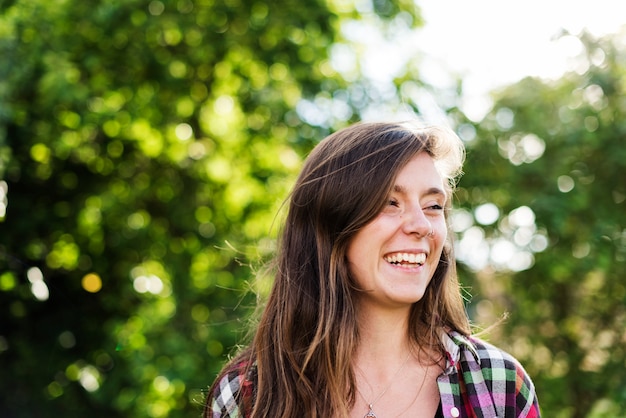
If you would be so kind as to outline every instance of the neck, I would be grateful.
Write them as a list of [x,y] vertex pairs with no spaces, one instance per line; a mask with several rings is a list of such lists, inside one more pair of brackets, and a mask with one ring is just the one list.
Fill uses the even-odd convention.
[[367,311],[360,314],[358,318],[360,339],[358,348],[356,358],[359,363],[385,364],[389,366],[403,361],[411,346],[408,336],[408,321],[409,313],[408,309],[396,310],[375,311],[369,308]]

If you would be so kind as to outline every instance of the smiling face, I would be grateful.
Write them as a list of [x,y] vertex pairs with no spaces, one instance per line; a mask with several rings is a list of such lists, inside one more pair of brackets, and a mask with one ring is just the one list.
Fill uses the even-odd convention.
[[440,260],[447,233],[444,211],[446,196],[443,180],[436,168],[432,157],[424,152],[420,152],[407,163],[399,172],[395,181],[387,203],[381,213],[359,231],[352,239],[347,249],[347,258],[350,271],[357,285],[364,292],[359,292],[360,303],[373,307],[377,306],[391,308],[408,307],[422,298]]

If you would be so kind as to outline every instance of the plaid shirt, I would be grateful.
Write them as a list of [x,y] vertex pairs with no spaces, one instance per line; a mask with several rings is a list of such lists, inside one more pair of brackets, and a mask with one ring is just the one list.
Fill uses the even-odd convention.
[[447,362],[445,372],[437,378],[444,417],[449,418],[463,417],[490,418],[511,418],[515,417],[532,418],[541,417],[533,383],[517,360],[501,350],[479,339],[471,337],[469,339],[456,332],[442,334],[442,340],[447,351]]
[[[467,338],[456,332],[443,333],[441,337],[447,352],[446,370],[437,379],[440,393],[442,410],[444,418],[512,418],[516,417],[529,418],[539,418],[540,413],[533,383],[522,367],[513,357],[499,349],[479,339],[473,337]],[[255,369],[252,368],[249,376],[245,376],[246,364],[237,364],[221,378],[207,400],[207,417],[216,418],[249,418],[255,395]]]

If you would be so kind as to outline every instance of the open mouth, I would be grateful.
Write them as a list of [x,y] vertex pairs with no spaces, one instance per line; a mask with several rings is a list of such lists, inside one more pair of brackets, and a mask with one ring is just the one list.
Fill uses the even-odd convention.
[[393,253],[385,256],[384,258],[388,263],[399,266],[408,266],[406,267],[415,266],[420,266],[424,264],[426,260],[426,253]]

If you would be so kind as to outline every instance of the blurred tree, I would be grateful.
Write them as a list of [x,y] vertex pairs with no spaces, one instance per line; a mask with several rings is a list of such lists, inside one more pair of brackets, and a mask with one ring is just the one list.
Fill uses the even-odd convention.
[[[78,1],[74,0],[0,0],[0,413],[2,417],[102,416],[173,417],[200,414],[201,393],[247,328],[244,319],[265,282],[253,283],[250,264],[271,254],[273,218],[304,155],[325,133],[364,116],[402,110],[414,115],[428,111],[429,89],[419,79],[419,57],[409,57],[385,84],[364,76],[358,56],[366,45],[353,46],[367,24],[390,42],[421,23],[411,1],[329,2],[319,3],[181,0]],[[623,417],[626,309],[624,207],[626,196],[624,160],[626,62],[620,38],[566,37],[583,47],[575,71],[552,83],[529,78],[498,93],[493,111],[480,124],[469,121],[456,109],[457,93],[434,95],[468,144],[468,158],[453,220],[463,281],[475,297],[469,311],[478,324],[491,324],[506,310],[511,318],[491,333],[491,338],[520,358],[535,379],[545,415],[561,417]]]
[[623,46],[626,33],[597,40],[584,33],[578,38],[565,33],[560,41],[578,46],[582,51],[573,64],[575,70],[554,81],[527,78],[497,93],[493,109],[479,124],[473,124],[459,116],[459,131],[468,141],[468,158],[458,197],[461,208],[455,214],[455,228],[459,234],[458,253],[464,264],[464,282],[472,283],[472,314],[480,324],[491,324],[506,310],[510,318],[490,335],[520,359],[534,378],[545,415],[552,417],[614,417],[626,415],[626,283],[623,276],[626,270],[626,56]]
[[252,274],[248,264],[271,253],[270,225],[292,177],[299,167],[302,154],[330,130],[357,118],[360,110],[377,97],[357,81],[348,88],[329,61],[329,48],[341,38],[341,22],[368,18],[383,26],[421,24],[411,2],[379,0],[356,7],[343,2],[160,0],[57,0],[0,0],[0,335],[0,417],[116,416],[151,417],[200,415],[201,389],[210,383],[245,326],[236,319],[244,317],[255,298],[248,285]]

